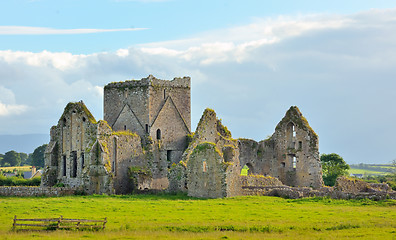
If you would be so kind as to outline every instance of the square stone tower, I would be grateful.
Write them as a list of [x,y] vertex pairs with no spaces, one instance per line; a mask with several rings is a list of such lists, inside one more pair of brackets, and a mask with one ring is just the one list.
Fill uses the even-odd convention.
[[150,136],[160,147],[160,159],[169,161],[171,163],[179,161],[183,152],[187,146],[187,135],[191,132],[190,81],[190,77],[176,78],[172,80],[160,80],[151,75],[146,78],[121,82],[111,83],[104,87],[104,119],[114,131],[131,131],[136,133],[144,139]]

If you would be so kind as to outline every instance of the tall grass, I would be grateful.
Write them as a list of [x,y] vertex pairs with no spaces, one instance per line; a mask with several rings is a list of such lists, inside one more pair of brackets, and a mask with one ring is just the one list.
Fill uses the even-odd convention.
[[[83,239],[87,238],[102,239],[121,239],[125,238],[138,239],[259,239],[267,238],[278,239],[330,239],[351,238],[374,239],[391,239],[396,233],[396,201],[392,200],[375,202],[370,200],[337,200],[325,198],[312,198],[292,200],[273,197],[240,197],[221,199],[195,199],[182,194],[176,195],[164,195],[142,195],[108,196],[101,195],[83,196],[22,198],[10,197],[0,197],[0,237],[11,239]],[[12,219],[15,214],[20,218],[45,218],[54,217],[99,219],[107,217],[108,221],[106,230],[97,232],[77,231],[33,232],[11,232]]]

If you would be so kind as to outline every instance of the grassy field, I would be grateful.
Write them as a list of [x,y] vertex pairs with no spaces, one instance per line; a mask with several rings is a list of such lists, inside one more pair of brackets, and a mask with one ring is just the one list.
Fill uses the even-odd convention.
[[350,167],[349,173],[352,174],[362,174],[366,176],[372,175],[377,176],[386,175],[391,173],[394,172],[396,167],[390,164],[351,164]]
[[348,170],[349,174],[363,174],[364,176],[373,175],[385,175],[390,173],[387,172],[383,172],[371,170],[365,169],[352,168]]
[[18,171],[29,171],[31,170],[31,166],[17,166],[13,167],[0,167],[0,170],[7,171],[13,171],[15,169]]
[[[371,239],[393,239],[396,235],[396,201],[392,200],[379,202],[367,200],[339,200],[311,198],[295,200],[272,197],[241,197],[222,199],[194,199],[181,195],[174,196],[166,195],[158,196],[150,195],[100,196],[76,196],[45,198],[46,197],[30,198],[0,197],[0,238],[5,239],[265,239],[343,239],[348,238]],[[107,217],[108,221],[106,230],[97,232],[87,231],[70,231],[60,230],[52,232],[40,231],[11,231],[12,221],[14,214],[21,218],[40,218],[57,217],[61,215],[66,218],[84,218],[99,219]]]

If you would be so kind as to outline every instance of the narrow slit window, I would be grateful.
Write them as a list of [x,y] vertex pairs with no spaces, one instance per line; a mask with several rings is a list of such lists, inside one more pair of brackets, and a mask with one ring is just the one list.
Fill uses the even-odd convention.
[[292,165],[293,163],[293,169],[297,169],[296,168],[297,163],[296,156],[293,156]]
[[302,141],[299,141],[299,148],[301,151],[302,147]]
[[146,133],[149,133],[149,128],[148,124],[145,125]]
[[161,130],[159,129],[158,128],[156,134],[157,140],[160,140],[161,138]]
[[126,125],[124,125],[124,131],[128,130],[127,129]]
[[85,162],[83,161],[85,160],[84,157],[84,153],[81,153],[81,167],[83,170]]
[[169,161],[170,163],[171,159],[171,150],[167,150],[167,161]]
[[63,176],[66,176],[66,155],[63,155]]

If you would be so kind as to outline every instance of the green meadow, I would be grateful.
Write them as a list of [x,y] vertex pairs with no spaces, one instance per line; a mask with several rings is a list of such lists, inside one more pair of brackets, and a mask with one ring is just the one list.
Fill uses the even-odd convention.
[[[383,201],[359,200],[337,200],[325,198],[290,199],[257,196],[220,199],[198,199],[190,198],[184,195],[140,195],[110,196],[94,195],[92,196],[41,197],[24,198],[10,197],[0,197],[0,238],[5,239],[265,239],[343,239],[347,238],[370,239],[393,239],[396,235],[396,200]],[[21,218],[48,218],[61,216],[69,218],[102,219],[107,216],[108,222],[105,230],[95,231],[58,230],[54,231],[12,231],[12,225],[14,214]]]

